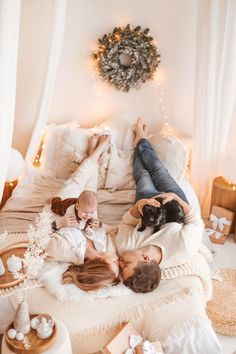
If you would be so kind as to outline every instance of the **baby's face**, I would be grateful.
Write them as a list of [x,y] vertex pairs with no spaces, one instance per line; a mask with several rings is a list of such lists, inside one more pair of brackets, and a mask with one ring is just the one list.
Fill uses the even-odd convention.
[[82,220],[86,221],[91,218],[93,218],[96,216],[97,204],[95,203],[86,203],[82,202],[84,203],[77,203],[76,206],[77,211],[78,215]]

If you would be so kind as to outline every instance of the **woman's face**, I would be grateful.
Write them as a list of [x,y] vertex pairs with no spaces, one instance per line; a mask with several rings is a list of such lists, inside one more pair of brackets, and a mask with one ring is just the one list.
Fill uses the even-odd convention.
[[116,254],[108,253],[102,253],[101,255],[101,259],[107,263],[108,264],[109,264],[111,269],[114,273],[117,278],[119,274],[119,259],[117,255]]

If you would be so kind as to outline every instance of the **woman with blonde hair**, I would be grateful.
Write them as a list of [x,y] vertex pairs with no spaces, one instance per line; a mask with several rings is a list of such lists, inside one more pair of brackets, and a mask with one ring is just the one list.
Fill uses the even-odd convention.
[[62,278],[63,284],[74,284],[82,290],[87,291],[97,290],[104,287],[111,285],[117,285],[120,281],[118,276],[118,272],[114,271],[105,260],[101,257],[96,259],[90,260],[80,265],[71,265],[64,273]]

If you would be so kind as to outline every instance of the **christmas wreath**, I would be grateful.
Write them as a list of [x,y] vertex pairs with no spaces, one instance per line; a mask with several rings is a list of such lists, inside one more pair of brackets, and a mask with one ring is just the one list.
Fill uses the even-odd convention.
[[145,83],[147,80],[152,79],[154,74],[158,67],[160,60],[157,47],[153,43],[153,39],[149,34],[149,28],[142,30],[140,25],[133,29],[133,31],[129,24],[125,28],[115,27],[112,33],[104,34],[103,37],[98,39],[98,49],[93,55],[100,74],[103,78],[118,89],[125,91],[129,91],[130,88],[134,87],[138,88],[141,83]]

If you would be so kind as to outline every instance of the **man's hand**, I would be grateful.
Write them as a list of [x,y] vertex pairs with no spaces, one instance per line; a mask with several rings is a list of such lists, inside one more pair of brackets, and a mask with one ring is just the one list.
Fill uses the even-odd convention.
[[138,201],[136,203],[131,209],[130,212],[132,216],[136,218],[140,218],[143,213],[142,208],[143,210],[144,205],[151,205],[156,207],[160,207],[160,203],[155,199],[153,198],[149,198],[147,199],[141,199]]
[[182,207],[184,211],[185,215],[186,214],[191,210],[191,208],[188,203],[187,203],[180,198],[179,196],[172,192],[168,192],[170,193],[163,193],[156,196],[162,198],[162,203],[165,204],[170,201],[174,200],[178,202]]

